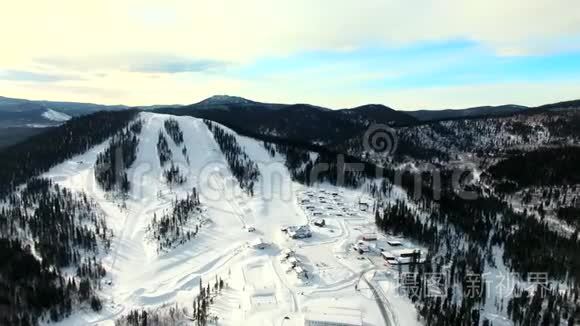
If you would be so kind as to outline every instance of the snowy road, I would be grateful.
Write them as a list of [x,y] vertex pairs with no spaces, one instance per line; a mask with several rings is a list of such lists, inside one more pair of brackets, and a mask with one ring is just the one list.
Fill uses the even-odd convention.
[[399,326],[391,320],[391,316],[393,316],[393,312],[389,310],[389,306],[388,302],[383,302],[383,297],[379,294],[379,290],[377,290],[376,286],[365,277],[366,271],[361,272],[361,276],[365,283],[368,285],[372,292],[378,306],[380,310],[381,314],[386,326]]

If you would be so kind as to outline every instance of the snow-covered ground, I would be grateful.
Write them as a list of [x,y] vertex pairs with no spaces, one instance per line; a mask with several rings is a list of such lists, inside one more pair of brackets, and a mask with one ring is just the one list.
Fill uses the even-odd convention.
[[71,118],[70,116],[64,113],[58,112],[54,110],[50,109],[48,109],[41,115],[45,118],[52,121],[59,122],[64,122],[70,120]]
[[[95,313],[88,308],[79,310],[60,324],[65,325],[114,325],[114,320],[133,309],[154,308],[171,302],[188,308],[199,291],[200,279],[211,282],[217,277],[224,279],[227,288],[211,307],[212,312],[220,316],[220,325],[240,325],[242,321],[252,325],[304,325],[304,319],[314,314],[348,314],[350,319],[359,316],[364,325],[400,324],[405,326],[417,324],[414,308],[408,300],[387,293],[378,299],[368,285],[380,287],[390,280],[375,280],[371,274],[380,275],[386,268],[379,259],[366,259],[351,249],[351,245],[359,240],[362,234],[372,229],[374,218],[370,212],[361,211],[358,204],[362,195],[362,191],[339,189],[326,185],[308,188],[292,181],[281,157],[272,158],[260,141],[236,135],[238,141],[250,158],[258,164],[261,175],[253,197],[249,197],[239,189],[229,170],[223,155],[209,130],[201,120],[189,117],[175,117],[183,132],[189,158],[188,162],[177,145],[167,136],[173,153],[173,162],[188,176],[184,186],[171,187],[164,183],[156,147],[159,131],[164,132],[163,123],[169,116],[142,112],[143,125],[137,159],[128,173],[132,184],[131,196],[125,201],[102,191],[94,180],[94,165],[97,155],[107,147],[106,142],[52,169],[46,176],[73,190],[84,191],[98,202],[115,234],[111,252],[102,255],[108,273],[99,292],[104,299],[103,311]],[[195,238],[167,252],[158,253],[155,244],[147,237],[146,229],[155,214],[169,209],[174,198],[184,198],[194,186],[199,190],[205,216],[212,221],[203,227]],[[322,229],[312,226],[312,218],[298,198],[307,192],[329,199],[327,205],[316,208],[324,213],[328,225]],[[280,230],[281,226],[310,224],[313,234],[310,239],[292,240]],[[288,262],[281,259],[282,251],[292,249],[307,277],[298,275]],[[270,245],[264,249],[255,249],[249,246],[258,236]],[[387,311],[386,317],[379,305],[383,305]],[[250,224],[257,230],[248,233]]]

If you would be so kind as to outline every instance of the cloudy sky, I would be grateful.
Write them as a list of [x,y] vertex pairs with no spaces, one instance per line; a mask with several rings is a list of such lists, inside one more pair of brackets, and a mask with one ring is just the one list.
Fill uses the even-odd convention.
[[454,108],[487,104],[513,103],[535,105],[556,101],[580,98],[580,2],[576,0],[498,0],[476,1],[454,0],[296,0],[289,1],[267,0],[92,0],[14,1],[2,0],[0,19],[0,95],[21,98],[77,101],[130,105],[192,103],[215,94],[237,95],[260,101],[291,103],[304,102],[335,108],[349,107],[369,103],[380,103],[401,109],[432,108]]

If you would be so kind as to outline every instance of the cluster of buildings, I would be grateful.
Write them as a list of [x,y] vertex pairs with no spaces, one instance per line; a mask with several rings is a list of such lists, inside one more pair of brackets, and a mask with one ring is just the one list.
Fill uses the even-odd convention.
[[420,248],[410,247],[397,240],[380,240],[375,233],[365,233],[359,241],[353,245],[353,250],[357,251],[361,254],[373,251],[380,254],[386,263],[387,265],[394,266],[399,265],[420,264],[425,262],[425,254]]
[[283,227],[281,230],[287,234],[290,238],[295,239],[301,239],[308,238],[312,237],[312,233],[311,229],[309,225],[301,225],[299,226],[291,226]]
[[308,190],[302,193],[298,199],[299,202],[310,217],[314,218],[329,217],[352,217],[357,216],[362,212],[367,211],[370,207],[368,203],[362,202],[357,203],[345,204],[344,199],[339,191],[334,191],[322,189],[315,190]]
[[293,272],[300,278],[308,278],[308,274],[299,258],[295,255],[294,251],[289,249],[285,249],[281,255],[281,262],[284,262],[288,264],[289,268],[287,272]]

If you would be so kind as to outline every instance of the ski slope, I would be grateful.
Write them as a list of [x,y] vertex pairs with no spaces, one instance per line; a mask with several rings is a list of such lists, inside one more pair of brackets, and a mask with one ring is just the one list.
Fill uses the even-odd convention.
[[[134,309],[153,309],[168,303],[176,303],[183,307],[191,307],[192,300],[198,293],[200,280],[213,280],[217,275],[226,281],[227,288],[211,307],[212,312],[220,316],[220,325],[239,325],[243,322],[253,325],[304,325],[304,319],[315,313],[343,310],[359,317],[363,325],[395,325],[397,319],[406,321],[404,325],[414,325],[412,304],[401,297],[396,302],[404,316],[386,322],[372,290],[365,286],[359,275],[369,271],[381,271],[385,269],[380,260],[362,259],[349,248],[364,232],[373,229],[373,218],[370,213],[333,218],[326,229],[314,229],[312,238],[300,240],[290,239],[280,231],[281,226],[309,224],[312,219],[297,200],[298,193],[340,191],[340,204],[356,208],[356,202],[362,195],[360,191],[339,189],[324,184],[311,189],[292,181],[281,156],[271,157],[260,141],[238,135],[230,130],[249,157],[258,164],[261,176],[253,197],[249,197],[241,190],[232,176],[221,150],[203,121],[190,117],[175,117],[150,113],[140,113],[144,122],[136,160],[128,174],[133,187],[127,199],[123,200],[103,191],[94,180],[94,165],[97,155],[106,148],[107,142],[50,170],[45,176],[72,190],[85,192],[97,201],[115,235],[110,253],[101,253],[107,273],[99,293],[103,298],[103,310],[97,314],[87,308],[80,308],[60,325],[113,325],[116,319]],[[210,222],[202,227],[195,238],[167,252],[158,253],[146,230],[154,215],[170,208],[174,198],[184,198],[194,186],[199,190],[205,216]],[[173,155],[172,162],[186,172],[187,180],[183,186],[171,187],[164,182],[156,148],[159,131],[165,133],[163,122],[170,117],[178,121],[183,134],[189,160],[182,154],[181,150],[166,133]],[[292,249],[309,275],[308,279],[298,277],[280,257],[282,250]],[[255,249],[248,245],[258,237],[270,244],[265,250]],[[249,225],[256,227],[255,233],[246,231]],[[184,320],[183,325],[194,325],[190,321]],[[396,316],[398,311],[389,311]]]
[[50,109],[47,109],[46,111],[42,113],[42,116],[46,119],[57,122],[64,122],[70,120],[71,118],[70,116],[64,113],[58,112],[54,110]]

